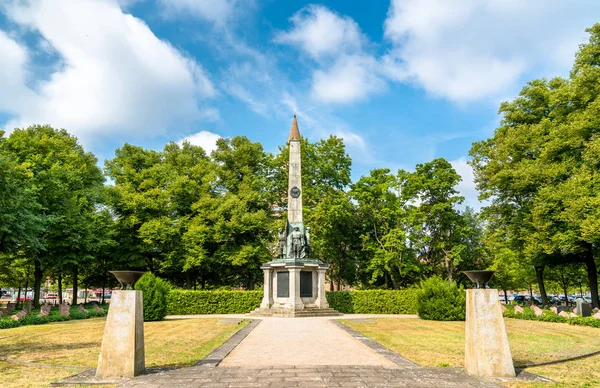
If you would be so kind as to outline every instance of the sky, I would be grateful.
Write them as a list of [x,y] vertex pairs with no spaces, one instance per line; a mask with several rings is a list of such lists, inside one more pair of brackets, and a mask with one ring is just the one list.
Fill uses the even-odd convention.
[[274,152],[287,140],[294,110],[297,114],[301,134],[313,142],[331,135],[342,137],[353,161],[352,174],[354,182],[374,168],[414,170],[415,165],[440,157],[448,159],[463,179],[458,188],[469,206],[480,208],[467,155],[472,143],[491,137],[501,118],[497,112],[501,102],[513,99],[528,81],[543,77],[568,76],[578,45],[589,39],[585,29],[600,21],[600,2],[596,0],[559,0],[372,0],[367,2],[340,0],[313,2],[290,0],[0,0],[0,129],[7,131],[39,123],[67,129],[104,164],[124,142],[159,150],[168,142],[186,139],[210,152],[219,137],[245,136],[264,145],[265,151]]

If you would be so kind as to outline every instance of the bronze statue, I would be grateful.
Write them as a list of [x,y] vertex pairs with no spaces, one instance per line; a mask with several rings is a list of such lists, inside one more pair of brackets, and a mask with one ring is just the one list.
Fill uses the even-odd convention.
[[304,247],[305,257],[310,258],[311,256],[310,236],[310,227],[306,227],[305,236],[304,235],[305,245]]
[[304,236],[302,232],[300,232],[299,228],[296,226],[291,234],[291,252],[292,258],[300,259],[301,257],[304,246]]
[[280,258],[284,258],[286,257],[287,243],[287,235],[286,230],[285,228],[281,228],[279,229],[278,238],[278,242],[279,256]]

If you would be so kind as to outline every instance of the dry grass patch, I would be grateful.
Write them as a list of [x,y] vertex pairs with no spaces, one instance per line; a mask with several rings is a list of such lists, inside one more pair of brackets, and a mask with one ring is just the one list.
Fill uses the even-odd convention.
[[[441,322],[416,319],[378,319],[373,323],[358,323],[345,319],[344,323],[398,353],[424,366],[464,366],[464,322]],[[513,358],[516,366],[562,359],[600,350],[600,329],[566,324],[510,319],[505,319]],[[600,386],[600,370],[593,367],[600,362],[600,355],[590,358],[542,367],[528,368],[529,371],[561,382],[560,386],[596,387]],[[518,387],[552,387],[548,384],[539,385],[518,383],[509,386]]]
[[[0,331],[0,356],[5,356],[12,359],[43,364],[51,364],[65,366],[96,367],[106,318],[92,318],[94,319],[69,321],[33,326],[26,326]],[[217,324],[218,319],[188,319],[156,322],[148,322],[144,323],[146,367],[165,366],[187,366],[203,358],[229,338],[234,333],[247,324],[247,320],[239,325],[223,325]],[[41,378],[46,384],[74,373],[61,369],[45,368],[38,374],[35,367],[24,367],[12,364],[0,363],[1,386],[41,386],[36,379]]]

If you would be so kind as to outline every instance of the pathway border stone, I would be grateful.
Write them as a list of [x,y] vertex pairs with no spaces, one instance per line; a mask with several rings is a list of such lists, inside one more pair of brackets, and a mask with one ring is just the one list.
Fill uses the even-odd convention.
[[349,334],[357,340],[361,342],[384,357],[388,359],[394,363],[399,366],[411,368],[417,368],[420,366],[409,359],[405,358],[385,347],[379,343],[365,336],[348,326],[344,324],[337,320],[331,320],[335,325]]
[[240,342],[262,321],[259,319],[252,319],[245,327],[238,331],[220,346],[207,355],[206,357],[195,364],[196,366],[211,367],[216,367]]

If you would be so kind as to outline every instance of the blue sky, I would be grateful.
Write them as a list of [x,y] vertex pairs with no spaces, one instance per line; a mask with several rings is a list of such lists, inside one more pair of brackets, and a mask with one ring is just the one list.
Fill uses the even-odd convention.
[[585,28],[600,20],[600,2],[591,0],[568,2],[560,0],[402,0],[361,2],[341,0],[319,2],[258,0],[4,0],[0,2],[0,126],[6,130],[38,123],[66,128],[103,161],[125,142],[159,150],[167,142],[188,139],[210,151],[218,137],[245,135],[274,152],[287,138],[293,112],[296,108],[301,133],[314,141],[332,134],[343,137],[353,161],[353,180],[378,167],[413,169],[415,165],[441,156],[451,161],[464,180],[459,186],[469,205],[478,207],[470,169],[466,163],[471,143],[489,137],[498,124],[498,103],[513,98],[528,79],[568,75],[577,46],[587,40]]

